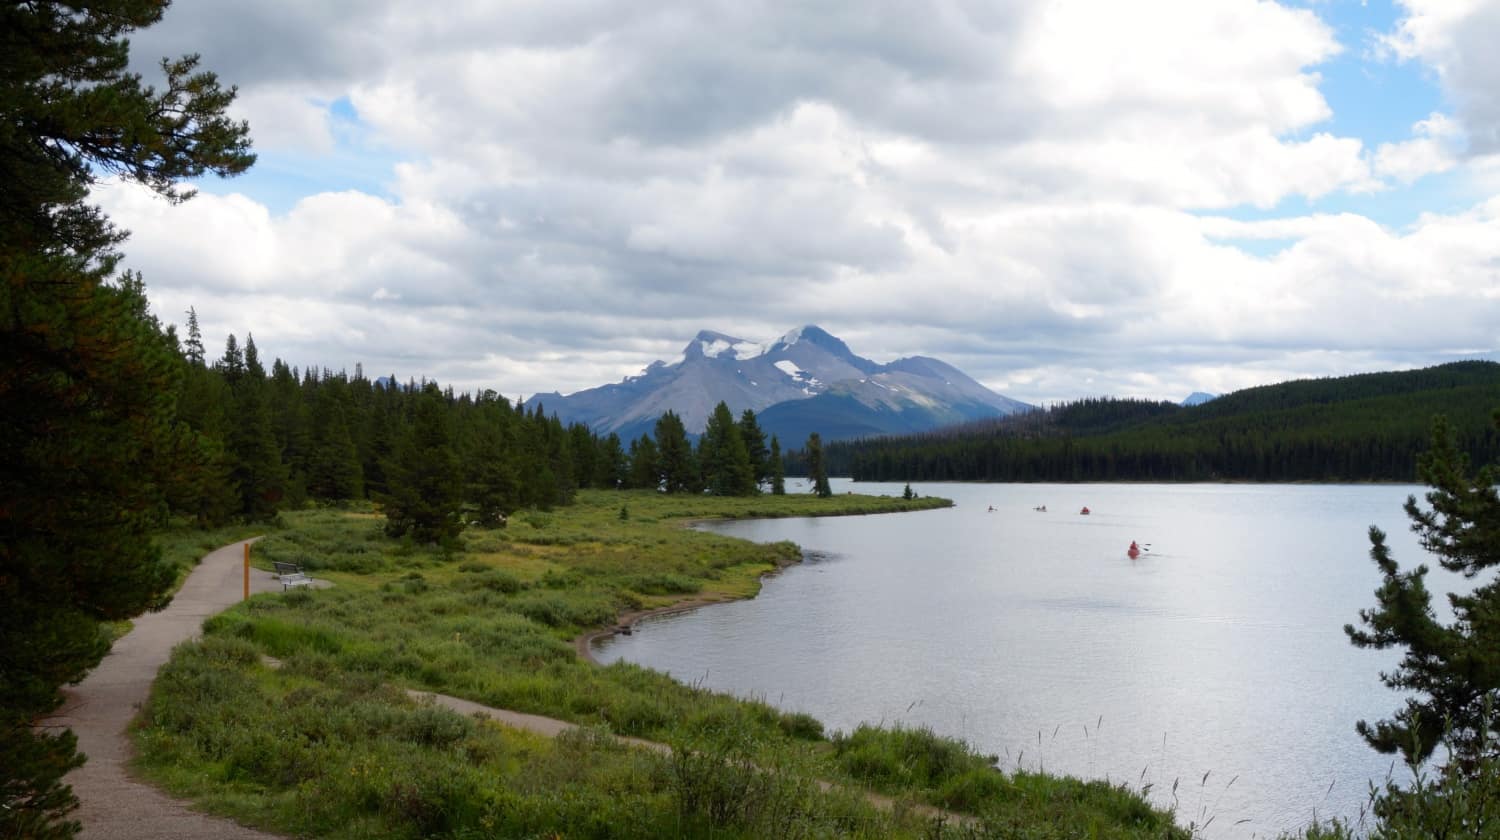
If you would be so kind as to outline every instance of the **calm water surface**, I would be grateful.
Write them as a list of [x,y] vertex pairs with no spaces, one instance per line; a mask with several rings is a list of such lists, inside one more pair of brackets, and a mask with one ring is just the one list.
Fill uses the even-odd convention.
[[[1372,603],[1379,576],[1368,556],[1367,527],[1382,526],[1403,567],[1423,559],[1399,506],[1416,487],[1275,485],[918,485],[917,492],[953,498],[955,509],[885,516],[733,522],[712,525],[714,531],[759,541],[792,539],[810,553],[808,561],[768,580],[759,598],[646,622],[635,635],[599,642],[600,661],[628,660],[669,672],[678,678],[811,714],[845,732],[862,722],[926,725],[1000,756],[1002,765],[1151,785],[1153,800],[1171,806],[1174,779],[1179,823],[1207,822],[1209,837],[1273,836],[1318,816],[1358,817],[1371,779],[1384,780],[1392,761],[1367,748],[1353,730],[1355,720],[1387,717],[1400,703],[1377,679],[1397,654],[1354,650],[1340,628]],[[901,485],[834,483],[837,492],[900,493]],[[1131,539],[1151,547],[1135,562],[1124,555]]]

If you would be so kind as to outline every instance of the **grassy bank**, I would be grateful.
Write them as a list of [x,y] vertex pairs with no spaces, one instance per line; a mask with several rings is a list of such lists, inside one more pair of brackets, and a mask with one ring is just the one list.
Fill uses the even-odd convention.
[[[1118,786],[995,771],[990,758],[921,730],[861,730],[831,736],[811,717],[710,693],[629,664],[595,667],[577,658],[570,640],[626,611],[752,596],[764,574],[800,558],[792,543],[760,545],[683,528],[684,521],[712,517],[838,515],[920,509],[944,504],[943,500],[797,496],[727,499],[592,491],[567,510],[518,514],[504,530],[467,532],[463,553],[446,555],[386,539],[378,513],[365,509],[288,513],[286,526],[258,544],[256,561],[289,560],[336,584],[332,589],[262,595],[209,621],[204,641],[180,648],[160,676],[136,734],[144,773],[209,809],[278,831],[321,837],[660,836],[776,837],[1180,837],[1168,818]],[[401,688],[424,688],[500,707],[563,718],[590,727],[584,733],[551,741],[416,704]],[[877,810],[855,791],[861,787],[974,815],[978,820],[940,824],[912,809]],[[601,733],[632,735],[676,745],[675,757],[622,747]],[[265,666],[264,654],[285,662],[279,670]],[[831,792],[819,789],[818,778],[841,784]]]

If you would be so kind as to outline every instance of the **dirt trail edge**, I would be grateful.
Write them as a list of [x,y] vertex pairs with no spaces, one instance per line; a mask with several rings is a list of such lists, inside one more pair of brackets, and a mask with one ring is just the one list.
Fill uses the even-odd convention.
[[[130,776],[126,767],[134,751],[126,728],[147,699],[151,684],[177,644],[199,637],[204,620],[241,601],[244,544],[254,540],[237,542],[211,552],[202,559],[165,610],[136,617],[132,630],[115,642],[110,653],[79,685],[63,689],[65,704],[39,727],[68,727],[77,735],[79,751],[88,757],[86,764],[65,777],[81,804],[71,816],[83,824],[81,837],[117,840],[173,840],[210,837],[232,840],[276,840],[279,836],[246,828],[226,819],[208,816]],[[251,568],[251,593],[279,591],[281,586],[273,573]]]
[[[491,707],[457,697],[407,688],[407,695],[420,702],[427,702],[463,715],[484,717],[506,726],[552,738],[570,730],[579,728],[577,724],[552,718]],[[905,808],[926,818],[961,825],[973,825],[977,821],[973,816],[948,811],[925,804],[900,800],[871,791],[858,791],[869,804],[882,810],[893,811]],[[627,736],[614,736],[619,742],[665,755],[672,754],[672,748],[665,744]],[[816,780],[817,787],[826,792],[837,790],[839,786],[823,780]]]

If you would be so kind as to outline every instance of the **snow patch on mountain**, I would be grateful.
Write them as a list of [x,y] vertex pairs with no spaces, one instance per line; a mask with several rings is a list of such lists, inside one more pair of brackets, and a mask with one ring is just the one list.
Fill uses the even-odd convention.
[[729,342],[721,339],[719,340],[710,341],[704,340],[699,342],[701,353],[705,356],[712,358],[716,358],[721,355],[724,351],[730,350],[733,345]]
[[[715,405],[722,399],[737,413],[747,408],[758,412],[787,403],[782,419],[801,434],[804,426],[822,424],[839,436],[925,429],[941,424],[1012,412],[1024,406],[991,391],[945,363],[926,357],[907,357],[884,365],[856,355],[842,340],[811,324],[787,332],[773,342],[759,343],[711,330],[699,331],[670,363],[659,361],[620,382],[571,394],[549,396],[545,407],[569,422],[584,422],[598,431],[637,435],[647,430],[665,410],[675,410],[691,433],[702,429]],[[803,416],[790,406],[805,404]]]

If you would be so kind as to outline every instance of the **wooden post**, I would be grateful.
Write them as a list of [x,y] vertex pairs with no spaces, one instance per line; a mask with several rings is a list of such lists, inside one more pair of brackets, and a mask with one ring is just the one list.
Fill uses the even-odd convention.
[[243,599],[247,601],[250,596],[250,555],[251,545],[247,540],[244,544],[243,575]]

